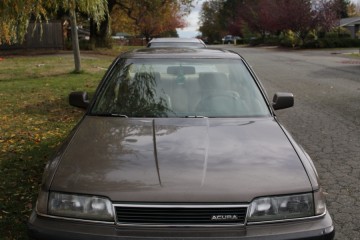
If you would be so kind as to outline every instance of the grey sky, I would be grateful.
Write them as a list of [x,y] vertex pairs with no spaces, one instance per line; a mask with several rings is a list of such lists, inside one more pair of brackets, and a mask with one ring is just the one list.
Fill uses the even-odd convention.
[[202,3],[206,1],[207,0],[195,0],[194,3],[195,7],[192,9],[190,14],[186,19],[186,20],[188,23],[188,27],[187,27],[183,29],[177,29],[177,31],[179,35],[179,37],[186,37],[184,38],[196,37],[199,33],[197,30],[199,26],[198,25],[199,17],[199,13],[201,9]]

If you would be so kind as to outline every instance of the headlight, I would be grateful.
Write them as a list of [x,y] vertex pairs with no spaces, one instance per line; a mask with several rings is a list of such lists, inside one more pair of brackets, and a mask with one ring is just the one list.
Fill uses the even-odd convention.
[[314,216],[315,212],[313,194],[309,193],[307,194],[294,195],[286,196],[264,197],[253,200],[249,207],[249,211],[248,222],[270,221],[277,220],[281,220]]
[[53,215],[65,217],[84,219],[90,220],[109,221],[114,221],[112,206],[110,200],[106,198],[94,196],[79,195],[51,192],[49,196],[48,212]]

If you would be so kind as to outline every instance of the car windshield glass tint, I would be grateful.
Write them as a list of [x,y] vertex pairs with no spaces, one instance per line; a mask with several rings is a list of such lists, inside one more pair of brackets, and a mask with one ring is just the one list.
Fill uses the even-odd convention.
[[250,117],[269,116],[270,113],[263,96],[250,73],[241,60],[227,59],[120,59],[111,71],[101,88],[90,113],[94,115],[133,117]]

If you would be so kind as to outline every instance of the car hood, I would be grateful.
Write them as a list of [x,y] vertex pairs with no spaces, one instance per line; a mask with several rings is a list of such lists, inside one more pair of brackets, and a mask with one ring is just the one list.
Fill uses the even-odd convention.
[[253,198],[261,196],[307,192],[312,190],[309,179],[297,154],[277,122],[272,118],[246,119],[174,118],[138,119],[86,116],[79,125],[77,130],[63,153],[51,184],[51,190],[58,191],[99,195],[108,197],[114,201],[159,202],[250,202]]

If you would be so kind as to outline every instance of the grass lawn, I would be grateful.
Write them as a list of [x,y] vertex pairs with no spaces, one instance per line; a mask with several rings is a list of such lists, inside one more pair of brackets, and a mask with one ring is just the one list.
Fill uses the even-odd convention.
[[74,69],[72,52],[58,54],[25,56],[18,55],[1,57],[0,51],[0,174],[0,239],[27,239],[26,230],[26,223],[35,203],[44,167],[47,160],[82,116],[84,112],[68,105],[67,97],[71,91],[84,90],[92,93],[117,53],[112,53],[98,54],[102,52],[82,53],[82,74],[75,74],[71,73]]

